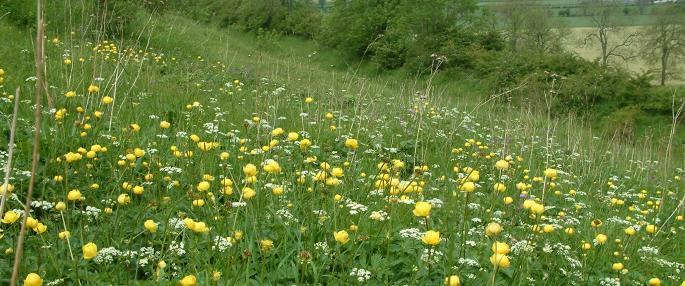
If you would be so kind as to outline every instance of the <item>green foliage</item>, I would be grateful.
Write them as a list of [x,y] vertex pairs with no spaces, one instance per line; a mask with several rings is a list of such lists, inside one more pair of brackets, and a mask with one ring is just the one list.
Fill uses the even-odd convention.
[[444,68],[452,67],[469,68],[482,50],[498,50],[502,48],[502,41],[498,34],[485,28],[483,24],[483,17],[477,14],[478,8],[473,1],[465,0],[417,1],[397,0],[395,1],[346,1],[335,7],[332,14],[327,19],[322,37],[325,44],[338,49],[347,54],[359,57],[367,56],[382,69],[395,69],[403,67],[410,71],[420,73],[426,71],[433,63],[436,57],[443,57],[447,59]]
[[316,4],[307,0],[263,0],[259,1],[243,0],[228,0],[216,1],[202,0],[198,1],[184,0],[172,0],[173,4],[167,6],[185,15],[189,15],[193,19],[209,23],[213,22],[217,23],[222,27],[236,27],[242,30],[256,33],[261,30],[274,31],[281,34],[311,38],[317,34],[321,23],[321,16]]
[[29,27],[34,28],[36,24],[36,1],[11,0],[9,1],[3,1],[0,7],[0,15],[6,15],[9,22],[17,26],[25,28]]

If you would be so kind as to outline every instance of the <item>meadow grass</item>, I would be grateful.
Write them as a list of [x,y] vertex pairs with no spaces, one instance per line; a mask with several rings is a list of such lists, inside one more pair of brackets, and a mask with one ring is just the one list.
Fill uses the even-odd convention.
[[[48,91],[55,97],[54,111],[45,107],[40,169],[21,275],[35,273],[48,285],[140,284],[145,285],[226,285],[305,284],[433,285],[442,283],[472,285],[659,285],[682,284],[685,259],[683,213],[682,162],[665,152],[669,143],[653,142],[632,146],[592,129],[592,125],[573,116],[559,117],[546,110],[506,103],[504,94],[483,98],[478,82],[450,82],[436,73],[414,79],[400,74],[374,75],[372,66],[346,65],[339,55],[302,40],[248,35],[225,29],[215,29],[175,15],[136,18],[140,38],[90,40],[77,34],[48,35],[46,46]],[[0,281],[7,282],[29,177],[32,104],[28,96],[22,97],[17,143],[7,210],[0,228]],[[24,95],[32,94],[33,35],[2,22],[0,33],[7,44],[0,45],[0,68],[4,69],[0,116],[10,119],[14,88],[21,87]],[[25,285],[39,285],[32,275]],[[0,126],[5,132],[8,120],[1,120]]]

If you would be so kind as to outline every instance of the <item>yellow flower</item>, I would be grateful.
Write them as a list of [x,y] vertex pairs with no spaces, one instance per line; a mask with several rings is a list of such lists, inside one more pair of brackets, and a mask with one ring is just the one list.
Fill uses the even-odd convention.
[[599,234],[595,237],[595,241],[596,240],[598,244],[603,244],[607,241],[608,237],[604,234]]
[[19,219],[19,215],[16,212],[12,211],[7,211],[4,215],[2,221],[2,223],[7,224],[11,224],[15,222]]
[[192,201],[192,205],[196,207],[201,207],[205,205],[205,201],[202,199],[197,199]]
[[618,262],[617,263],[613,263],[612,265],[612,269],[616,271],[620,271],[624,269],[624,265],[622,263]]
[[127,194],[120,194],[117,198],[117,202],[121,205],[125,205],[129,203],[130,203],[131,199]]
[[144,192],[144,188],[141,186],[136,186],[132,188],[133,193],[137,195],[142,195]]
[[558,174],[557,170],[552,168],[548,168],[543,172],[545,177],[552,179],[556,178]]
[[636,230],[632,227],[627,227],[629,228],[624,229],[625,234],[629,235],[630,236],[634,235],[636,234]]
[[69,92],[65,93],[65,97],[70,98],[77,96],[75,95],[77,94],[73,91],[67,91]]
[[170,128],[171,124],[167,121],[161,121],[160,124],[160,128],[165,129]]
[[255,165],[251,164],[248,164],[243,167],[243,173],[244,173],[246,177],[256,176],[257,172],[257,168]]
[[63,240],[65,240],[69,238],[70,236],[70,232],[65,230],[65,231],[60,232],[58,235],[59,238]]
[[494,252],[492,253],[501,254],[509,254],[510,250],[509,246],[508,244],[504,242],[499,242],[497,241],[493,243],[491,249]]
[[533,213],[537,215],[542,215],[540,214],[544,213],[545,209],[544,205],[537,203],[536,203],[532,205],[530,209]]
[[32,228],[34,232],[38,233],[36,234],[41,234],[47,231],[47,226],[42,223],[38,222],[36,226]]
[[37,226],[38,222],[39,221],[31,217],[28,217],[26,222],[26,226],[29,228],[33,228]]
[[344,172],[342,168],[336,167],[331,170],[331,175],[332,175],[339,178],[344,176]]
[[352,150],[356,150],[358,147],[358,142],[357,140],[352,138],[348,138],[347,140],[346,138],[345,145],[346,147]]
[[651,286],[660,286],[661,284],[661,280],[658,278],[651,278],[650,280],[649,278],[648,285]]
[[502,229],[501,225],[495,222],[494,222],[487,225],[485,231],[487,236],[495,236],[500,234],[502,230]]
[[67,199],[70,201],[73,201],[80,200],[82,196],[81,192],[78,190],[71,190],[73,191],[69,191],[67,195]]
[[24,285],[27,286],[40,286],[43,284],[43,280],[38,274],[34,273],[29,273],[26,277],[24,281]]
[[283,128],[274,128],[276,129],[272,130],[271,134],[275,137],[275,136],[279,136],[283,134],[284,132]]
[[244,187],[242,191],[242,195],[243,199],[248,200],[252,198],[256,195],[256,191],[253,189],[248,187]]
[[475,189],[475,185],[473,182],[469,181],[467,181],[462,184],[459,189],[464,192],[473,192]]
[[299,136],[299,134],[295,132],[289,132],[287,136],[287,139],[290,141],[294,141],[298,140]]
[[508,268],[510,265],[510,261],[508,256],[504,254],[496,253],[490,257],[490,261],[492,265],[498,268]]
[[505,192],[506,190],[506,185],[505,185],[502,183],[496,183],[493,188],[494,190],[494,191],[498,192],[502,193],[500,192]]
[[277,196],[279,196],[283,194],[284,192],[284,188],[281,186],[277,186],[279,187],[275,187],[272,189],[272,193]]
[[180,285],[183,286],[195,286],[197,283],[197,278],[193,275],[187,275],[180,280]]
[[57,202],[55,206],[55,209],[59,211],[64,211],[62,210],[66,209],[66,204],[64,202],[60,201],[61,202]]
[[96,245],[92,242],[88,243],[82,247],[83,257],[84,259],[89,260],[94,258],[95,257],[96,257],[98,249]]
[[500,170],[505,170],[509,168],[509,163],[505,160],[500,160],[496,162],[495,167]]
[[194,222],[192,226],[192,231],[196,233],[205,233],[209,231],[209,229],[204,222],[203,222],[197,221],[199,222]]
[[654,225],[650,224],[645,227],[646,232],[652,234],[656,232],[657,231],[657,227]]
[[100,88],[98,86],[94,85],[91,84],[88,88],[89,89],[87,89],[89,93],[96,93],[100,91]]
[[212,275],[212,279],[213,281],[217,281],[220,280],[221,276],[222,273],[218,271],[213,271]]
[[506,205],[508,205],[512,203],[513,203],[513,198],[508,196],[503,199],[503,200]]
[[264,239],[259,242],[261,251],[266,252],[270,251],[273,247],[274,246],[273,241],[268,239]]
[[149,219],[145,221],[144,224],[145,229],[151,233],[155,233],[157,231],[158,225],[158,224],[153,221],[154,220]]
[[417,202],[413,211],[413,214],[418,217],[426,217],[430,215],[430,213],[432,206],[430,203],[426,202]]
[[202,192],[206,191],[210,189],[210,183],[206,181],[202,181],[196,186],[197,190]]
[[113,98],[109,96],[104,96],[101,101],[102,101],[103,104],[107,105],[112,103],[113,102]]
[[304,150],[305,150],[312,145],[312,142],[308,139],[302,139],[299,143],[301,149]]
[[337,242],[341,244],[345,244],[349,242],[349,234],[344,230],[340,230],[342,231],[334,232],[334,237]]
[[130,124],[129,127],[133,132],[139,132],[141,128],[137,123],[132,123],[134,124]]
[[426,232],[425,233],[421,239],[426,244],[432,246],[438,245],[441,242],[440,233],[437,231],[430,230]]
[[459,276],[455,275],[451,275],[453,276],[446,277],[444,282],[445,282],[444,284],[448,286],[459,286],[460,284],[460,280]]

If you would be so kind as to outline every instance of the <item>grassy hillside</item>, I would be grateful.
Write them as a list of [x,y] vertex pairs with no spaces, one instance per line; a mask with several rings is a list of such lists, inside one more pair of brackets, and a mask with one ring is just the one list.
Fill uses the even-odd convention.
[[[177,15],[147,16],[135,17],[138,37],[92,39],[78,31],[49,35],[46,47],[48,92],[55,98],[54,110],[45,107],[39,172],[21,276],[35,273],[52,285],[139,283],[145,285],[225,285],[306,284],[435,285],[452,276],[464,285],[597,284],[645,284],[659,278],[665,286],[682,283],[685,248],[677,242],[685,239],[681,162],[663,154],[669,142],[653,140],[633,147],[572,116],[560,118],[548,112],[506,102],[506,94],[488,97],[478,81],[451,81],[448,74],[412,78],[400,73],[376,75],[372,67],[349,62],[333,51],[322,50],[312,42],[264,35],[253,36],[199,24]],[[7,284],[30,172],[33,76],[33,33],[4,22],[0,23],[0,67],[3,71],[0,130],[8,134],[15,87],[21,87],[20,116],[9,199],[0,232],[0,281]],[[0,140],[2,165],[7,161],[7,135]]]

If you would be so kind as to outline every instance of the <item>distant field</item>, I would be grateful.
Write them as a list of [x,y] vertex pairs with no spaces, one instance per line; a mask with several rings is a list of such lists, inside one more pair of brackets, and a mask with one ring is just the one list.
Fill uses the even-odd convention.
[[[570,32],[563,45],[569,50],[588,60],[594,60],[599,58],[601,53],[599,44],[594,43],[588,43],[587,45],[583,45],[583,40],[590,32],[591,34],[593,28],[585,27],[577,27],[568,29]],[[648,65],[639,55],[638,47],[634,47],[632,51],[633,52],[638,55],[638,57],[628,61],[617,60],[615,57],[614,61],[610,63],[615,66],[620,66],[628,70],[637,74],[652,70],[658,75],[658,67]],[[622,29],[618,32],[611,36],[616,40],[625,38],[628,34],[638,32],[642,29],[642,26],[630,26]],[[677,75],[681,79],[667,81],[667,84],[671,85],[678,84],[684,84],[685,72],[684,74],[682,68]]]

